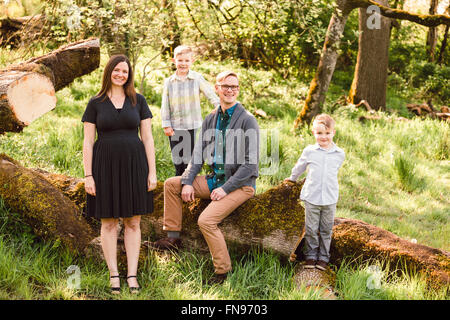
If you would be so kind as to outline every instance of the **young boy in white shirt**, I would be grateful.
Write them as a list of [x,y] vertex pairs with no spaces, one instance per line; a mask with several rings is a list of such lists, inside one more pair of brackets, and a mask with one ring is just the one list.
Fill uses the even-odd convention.
[[337,175],[340,168],[345,158],[345,152],[334,144],[333,139],[335,132],[335,120],[326,114],[321,114],[314,119],[312,131],[317,144],[307,146],[303,151],[301,156],[292,170],[290,177],[285,180],[290,181],[296,181],[301,174],[308,170],[306,180],[301,191],[300,198],[305,204],[305,268],[316,268],[320,270],[326,270],[330,256],[329,252],[333,225],[339,191]]
[[201,74],[190,69],[194,61],[193,52],[190,47],[182,45],[175,48],[173,61],[176,68],[176,73],[165,79],[162,100],[161,111],[162,125],[165,135],[168,136],[172,153],[172,158],[175,168],[175,176],[181,176],[190,160],[194,146],[196,130],[201,127],[203,119],[202,118],[200,102],[200,93],[203,93],[210,102],[216,107],[220,106],[220,101],[214,90],[213,86],[208,83]]

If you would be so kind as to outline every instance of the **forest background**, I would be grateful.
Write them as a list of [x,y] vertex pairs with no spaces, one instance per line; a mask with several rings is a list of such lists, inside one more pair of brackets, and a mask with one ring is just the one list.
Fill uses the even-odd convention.
[[[4,0],[0,10],[1,18],[40,15],[45,17],[38,33],[30,33],[3,46],[0,53],[0,66],[4,67],[50,51],[70,42],[97,36],[101,42],[101,67],[57,92],[57,108],[29,125],[22,133],[6,133],[0,136],[0,150],[27,167],[35,167],[76,177],[83,177],[81,116],[88,101],[100,88],[101,72],[110,54],[122,52],[129,56],[135,69],[135,86],[146,98],[154,115],[153,127],[157,156],[158,181],[163,181],[174,174],[168,142],[161,129],[159,113],[163,80],[174,71],[170,58],[175,46],[182,43],[193,46],[198,54],[193,69],[202,73],[212,84],[218,72],[228,69],[237,70],[241,79],[241,102],[256,115],[261,128],[277,132],[280,138],[278,169],[274,174],[259,176],[257,183],[257,194],[266,191],[286,178],[305,146],[314,142],[308,123],[297,123],[303,108],[322,53],[328,25],[335,7],[334,1],[299,0],[295,1],[143,0],[64,1]],[[335,70],[321,110],[333,115],[337,122],[336,143],[346,151],[347,157],[339,176],[341,188],[337,216],[358,219],[390,231],[405,239],[449,251],[450,138],[448,121],[419,117],[409,111],[406,104],[431,104],[437,109],[448,104],[450,97],[450,81],[449,50],[447,44],[448,26],[442,25],[432,29],[409,21],[395,20],[389,25],[388,60],[385,104],[374,106],[372,113],[348,99],[354,81],[359,45],[359,10],[353,10],[349,15],[339,47]],[[39,242],[17,216],[2,204],[0,226],[0,299],[109,299],[106,266],[99,266],[88,259],[74,258],[56,244]],[[316,293],[296,288],[292,281],[293,266],[283,262],[273,253],[256,249],[243,256],[232,251],[235,273],[224,287],[207,287],[201,281],[212,274],[212,266],[208,256],[189,251],[182,252],[182,261],[151,255],[140,271],[139,279],[144,288],[141,299],[296,299],[321,298]],[[355,268],[345,263],[336,270],[338,297],[344,299],[446,299],[446,292],[429,290],[423,279],[413,273],[400,277],[386,273],[376,290],[367,286],[373,268],[368,264]],[[428,13],[433,6],[436,13],[445,13],[450,1],[396,1],[389,1],[389,6],[415,13]],[[81,266],[81,290],[67,288],[66,268],[70,265]],[[203,100],[204,115],[213,107]],[[124,293],[119,298],[136,298]],[[375,50],[379,43],[374,40],[371,44]],[[376,120],[360,121],[375,116]]]

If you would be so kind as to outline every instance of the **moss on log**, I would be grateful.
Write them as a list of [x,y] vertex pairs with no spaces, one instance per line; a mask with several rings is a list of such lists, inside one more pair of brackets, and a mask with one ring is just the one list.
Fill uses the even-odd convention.
[[0,197],[2,197],[6,206],[15,212],[21,214],[24,219],[32,228],[35,234],[45,240],[50,240],[59,241],[74,253],[81,253],[94,236],[94,232],[82,217],[80,210],[73,202],[62,194],[61,191],[53,186],[41,175],[32,170],[23,167],[14,160],[3,154],[0,154]]

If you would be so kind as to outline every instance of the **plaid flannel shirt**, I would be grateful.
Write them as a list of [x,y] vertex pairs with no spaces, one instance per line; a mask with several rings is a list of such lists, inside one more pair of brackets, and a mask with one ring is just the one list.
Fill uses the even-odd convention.
[[161,110],[162,128],[171,127],[177,130],[188,130],[200,128],[202,124],[202,117],[200,103],[200,92],[202,92],[211,103],[217,108],[220,104],[220,100],[215,93],[213,88],[204,78],[200,73],[190,70],[188,73],[187,78],[183,81],[175,74],[165,79],[162,100]]

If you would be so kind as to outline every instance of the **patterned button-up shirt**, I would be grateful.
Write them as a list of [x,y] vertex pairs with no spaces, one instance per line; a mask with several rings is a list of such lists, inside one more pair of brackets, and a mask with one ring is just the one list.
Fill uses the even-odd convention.
[[315,205],[328,205],[337,203],[339,192],[338,180],[337,178],[338,172],[345,158],[345,152],[333,143],[331,149],[327,150],[322,148],[317,144],[307,146],[303,151],[301,156],[292,170],[289,180],[296,181],[300,175],[308,169],[306,180],[301,190],[300,199]]
[[213,88],[204,78],[200,73],[190,70],[185,80],[182,80],[175,74],[165,79],[162,100],[161,110],[162,128],[171,127],[178,130],[189,130],[201,127],[202,121],[202,117],[200,103],[200,92],[202,92],[211,103],[216,107],[220,106],[220,101]]

